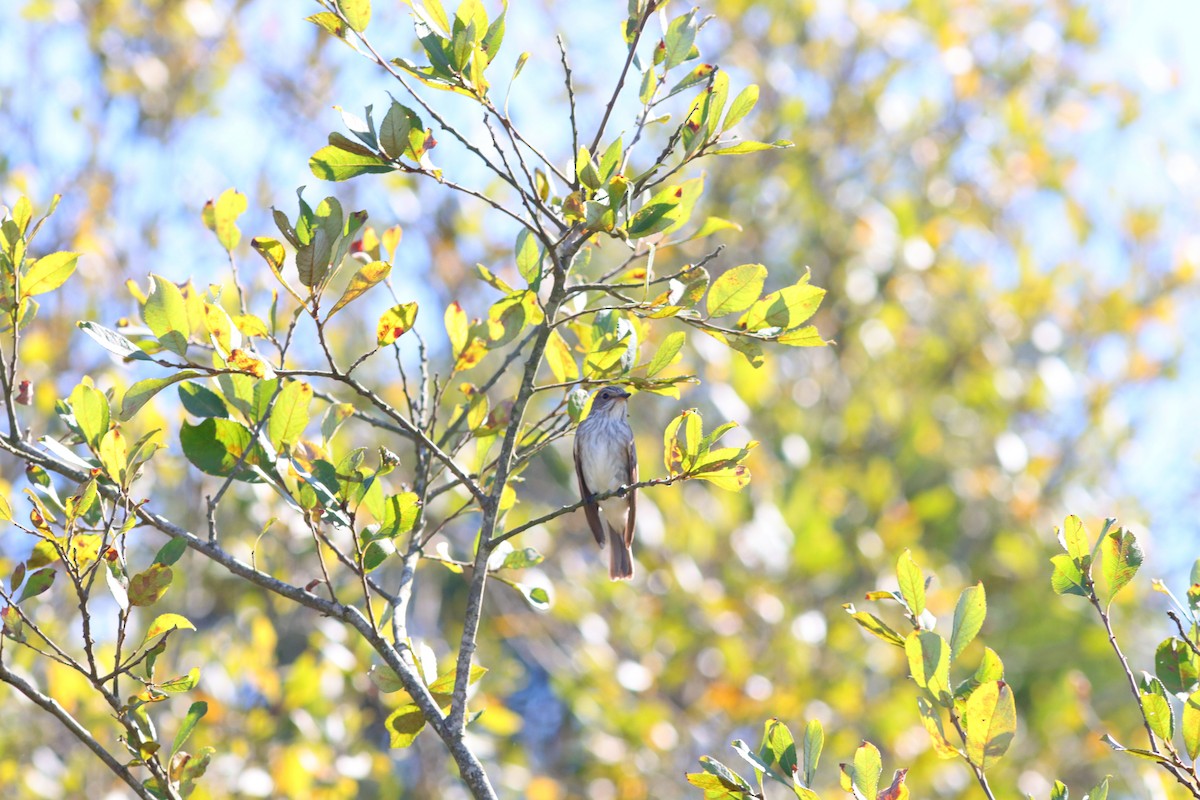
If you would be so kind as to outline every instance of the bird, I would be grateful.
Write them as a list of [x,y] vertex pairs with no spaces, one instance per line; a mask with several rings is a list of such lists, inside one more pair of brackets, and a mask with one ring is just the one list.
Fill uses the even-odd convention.
[[574,460],[584,510],[590,528],[601,549],[606,545],[606,527],[610,554],[609,576],[611,580],[627,580],[633,577],[632,546],[636,516],[636,487],[599,501],[592,498],[635,484],[638,480],[637,456],[633,432],[627,420],[627,401],[631,393],[617,386],[605,386],[594,393],[589,415],[578,425],[574,446]]

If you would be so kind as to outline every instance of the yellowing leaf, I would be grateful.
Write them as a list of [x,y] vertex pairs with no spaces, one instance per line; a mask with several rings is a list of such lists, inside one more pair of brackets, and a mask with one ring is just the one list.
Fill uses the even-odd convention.
[[994,766],[1009,748],[1016,732],[1016,713],[1012,691],[1004,681],[995,681],[980,685],[968,699],[963,716],[967,735],[967,753],[971,763],[980,769],[987,770]]
[[793,285],[767,295],[753,305],[739,321],[738,327],[752,331],[767,327],[793,328],[807,321],[816,311],[826,293],[824,289],[810,285],[806,281]]
[[64,251],[50,254],[36,260],[22,277],[20,286],[21,296],[26,297],[42,294],[60,287],[75,271],[79,255],[78,253]]
[[467,345],[469,332],[469,319],[458,301],[450,304],[446,310],[444,317],[445,326],[451,346],[452,353],[457,357]]
[[417,302],[410,302],[397,305],[389,309],[381,316],[377,326],[377,342],[381,347],[392,343],[413,327],[418,311]]
[[309,384],[299,381],[292,381],[284,385],[272,408],[268,428],[269,440],[276,449],[289,448],[298,442],[309,420],[309,408],[313,395],[313,389]]
[[729,270],[713,281],[708,296],[707,305],[709,316],[721,316],[744,310],[754,304],[761,294],[767,273],[766,268],[760,264],[743,264]]
[[241,234],[236,224],[237,217],[244,213],[247,207],[247,201],[245,195],[231,188],[223,192],[215,201],[210,199],[205,205],[202,214],[202,219],[205,225],[216,234],[218,240],[227,252],[234,250],[240,241]]
[[337,0],[338,6],[350,27],[356,31],[361,32],[365,30],[370,20],[371,14],[370,0]]
[[580,375],[576,362],[570,348],[557,330],[552,330],[548,339],[546,349],[546,360],[557,382],[562,383],[572,382],[579,379]]
[[190,335],[190,327],[185,300],[179,288],[172,282],[158,275],[151,275],[152,289],[143,308],[143,316],[147,325],[162,344],[168,349],[180,356],[185,355],[187,348],[187,340]]
[[342,296],[328,314],[327,319],[331,318],[335,313],[385,279],[390,273],[392,266],[391,262],[381,261],[373,261],[361,267],[350,281]]
[[144,646],[154,638],[172,630],[196,630],[195,626],[184,616],[173,613],[160,614],[152,623],[145,634],[142,646]]

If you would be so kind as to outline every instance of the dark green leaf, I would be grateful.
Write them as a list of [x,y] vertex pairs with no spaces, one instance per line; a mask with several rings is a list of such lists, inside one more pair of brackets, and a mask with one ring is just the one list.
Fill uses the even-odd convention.
[[202,418],[213,417],[228,418],[228,411],[224,402],[219,395],[202,385],[195,383],[186,383],[179,386],[178,391],[181,403],[186,411],[194,416]]
[[[185,421],[180,430],[180,441],[184,454],[192,464],[205,473],[220,476],[227,476],[246,450],[251,450],[244,463],[245,467],[266,464],[266,455],[259,444],[253,441],[252,432],[240,423],[228,419],[207,418],[196,426]],[[242,469],[238,474],[238,480],[256,480],[250,470]]]
[[30,573],[20,595],[17,599],[18,603],[37,596],[48,590],[54,582],[57,572],[52,566]]
[[187,540],[181,537],[171,539],[159,549],[154,559],[154,563],[169,567],[178,561],[187,550]]

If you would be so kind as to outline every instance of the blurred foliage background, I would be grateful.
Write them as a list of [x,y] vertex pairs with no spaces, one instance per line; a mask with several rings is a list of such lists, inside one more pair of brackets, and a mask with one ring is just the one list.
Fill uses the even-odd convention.
[[[547,614],[493,588],[485,611],[479,660],[491,669],[473,706],[486,708],[476,743],[503,795],[541,798],[693,797],[681,773],[734,738],[756,741],[764,718],[822,719],[830,733],[822,786],[836,787],[836,762],[870,737],[920,797],[977,797],[967,769],[933,755],[898,651],[866,637],[840,608],[874,588],[894,588],[893,564],[906,547],[936,576],[929,606],[945,619],[964,585],[983,580],[991,603],[983,638],[1003,657],[1019,703],[1019,739],[991,781],[1006,796],[1046,796],[1055,777],[1082,787],[1114,773],[1116,797],[1171,797],[1172,787],[1137,763],[1113,757],[1098,735],[1135,739],[1139,724],[1101,630],[1049,592],[1052,527],[1070,510],[1094,521],[1107,514],[1150,520],[1176,536],[1149,540],[1152,572],[1170,575],[1193,555],[1171,501],[1142,487],[1186,479],[1196,468],[1178,441],[1159,458],[1152,455],[1161,391],[1186,395],[1188,313],[1197,246],[1186,227],[1196,169],[1162,116],[1182,92],[1166,61],[1127,75],[1120,33],[1135,9],[1084,2],[713,0],[701,9],[718,17],[704,31],[706,56],[763,92],[750,137],[795,140],[796,149],[706,163],[706,212],[741,222],[717,264],[767,263],[775,288],[794,282],[807,266],[829,295],[816,321],[833,348],[770,353],[762,368],[695,336],[684,358],[704,381],[680,399],[634,398],[644,477],[656,474],[661,428],[682,407],[741,422],[757,440],[751,487],[739,495],[691,484],[643,492],[635,584],[608,585],[581,518],[528,533],[556,599]],[[22,0],[0,10],[0,198],[66,196],[47,239],[84,253],[77,291],[46,308],[23,348],[38,412],[47,417],[82,374],[122,388],[137,379],[77,335],[75,319],[114,320],[134,310],[119,284],[152,271],[205,284],[227,276],[225,256],[199,221],[202,203],[232,184],[250,196],[245,232],[270,233],[268,206],[292,209],[291,191],[312,179],[306,159],[338,120],[330,105],[384,104],[388,85],[351,52],[302,21],[315,8],[261,0]],[[390,754],[382,722],[392,702],[368,687],[368,655],[331,622],[275,601],[190,559],[187,586],[170,597],[202,630],[174,655],[183,670],[200,665],[210,713],[197,737],[219,748],[203,790],[211,797],[458,797],[440,742],[427,735],[411,750]],[[393,177],[338,186],[341,199],[406,230],[397,290],[439,304],[470,295],[469,268],[509,250],[511,232],[435,188]],[[624,3],[515,3],[505,54],[534,53],[511,106],[560,161],[570,158],[554,30],[564,33],[581,94],[608,92]],[[0,717],[0,795],[16,798],[105,796],[110,776],[51,721],[25,708]],[[419,578],[413,626],[448,663],[466,590],[461,578],[432,565]],[[1115,613],[1139,670],[1166,632],[1142,583]],[[143,482],[181,521],[201,526],[203,482],[179,465]],[[548,508],[574,498],[566,442],[526,474],[525,492]],[[406,55],[414,45],[406,10],[377,8],[373,38]],[[66,670],[39,667],[38,679],[72,711],[102,730]],[[306,545],[298,533],[272,529],[260,557],[285,564]],[[267,496],[243,497],[246,548],[273,514]],[[26,545],[10,538],[0,543],[0,572],[7,573]],[[450,549],[465,553],[471,531],[447,529]],[[25,479],[5,461],[3,479],[15,495]],[[261,290],[271,278],[255,264],[242,271]],[[364,329],[339,345],[351,353],[372,335]],[[599,117],[595,101],[581,112],[584,131]]]

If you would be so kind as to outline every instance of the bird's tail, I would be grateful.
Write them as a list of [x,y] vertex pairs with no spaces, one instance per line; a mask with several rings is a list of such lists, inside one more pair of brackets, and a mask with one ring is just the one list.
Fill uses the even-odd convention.
[[608,527],[610,543],[610,580],[627,580],[632,578],[634,573],[631,547],[626,545],[622,535],[610,525]]

